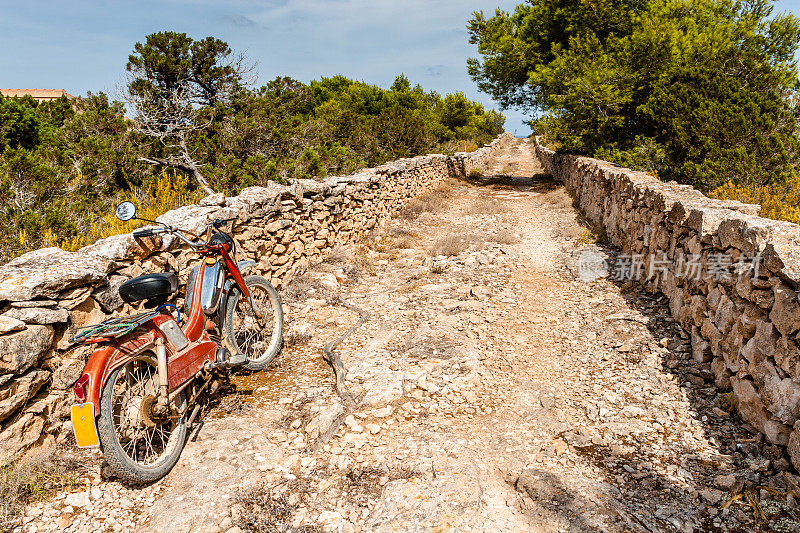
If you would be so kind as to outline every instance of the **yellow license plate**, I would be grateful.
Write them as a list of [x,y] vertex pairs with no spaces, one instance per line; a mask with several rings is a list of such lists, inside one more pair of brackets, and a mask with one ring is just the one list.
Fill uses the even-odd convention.
[[78,447],[82,448],[98,446],[99,440],[95,422],[93,403],[86,403],[72,405],[71,410],[71,419],[74,433]]

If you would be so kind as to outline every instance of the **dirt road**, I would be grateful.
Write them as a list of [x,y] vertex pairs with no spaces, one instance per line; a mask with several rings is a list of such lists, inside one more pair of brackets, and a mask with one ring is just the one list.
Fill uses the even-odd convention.
[[[606,277],[591,281],[577,279],[577,256],[588,249],[612,259],[614,252],[583,226],[565,191],[542,174],[528,142],[520,141],[498,156],[483,178],[453,183],[409,205],[408,211],[361,245],[339,250],[285,291],[288,344],[273,369],[235,379],[230,391],[221,397],[169,477],[147,488],[131,488],[101,477],[99,458],[83,489],[28,508],[25,531],[196,531],[700,531],[797,530],[797,510],[785,490],[797,481],[781,452],[745,432],[725,394],[717,393],[710,370],[692,360],[688,338],[670,319],[664,302]],[[365,324],[336,348],[347,370],[348,404],[335,395],[331,369],[322,360],[322,346],[340,335],[360,317],[355,307],[370,314]]]

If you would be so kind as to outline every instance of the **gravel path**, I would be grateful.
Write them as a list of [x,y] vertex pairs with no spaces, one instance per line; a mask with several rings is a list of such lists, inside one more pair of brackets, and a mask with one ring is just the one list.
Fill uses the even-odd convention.
[[[219,396],[194,442],[189,443],[177,467],[165,480],[144,488],[131,488],[103,478],[98,454],[82,489],[27,508],[24,531],[411,531],[797,531],[797,480],[780,451],[747,432],[725,395],[716,391],[710,369],[692,360],[687,336],[670,320],[664,300],[606,278],[586,282],[576,279],[577,256],[586,249],[611,257],[615,250],[595,243],[563,189],[543,175],[527,141],[519,141],[497,157],[482,179],[453,183],[409,206],[409,211],[364,243],[340,251],[297,281],[284,295],[289,319],[286,348],[274,368],[254,375],[235,377],[229,391]],[[336,348],[347,370],[346,387],[354,402],[343,403],[334,391],[331,369],[322,361],[322,346],[345,332],[360,316],[344,301],[369,313],[369,320]]]

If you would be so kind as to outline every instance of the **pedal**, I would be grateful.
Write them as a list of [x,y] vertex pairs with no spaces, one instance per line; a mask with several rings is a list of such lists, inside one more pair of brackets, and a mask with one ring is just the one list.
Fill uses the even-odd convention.
[[247,362],[247,358],[245,354],[239,353],[233,355],[228,358],[226,362],[228,366],[238,366],[243,364]]

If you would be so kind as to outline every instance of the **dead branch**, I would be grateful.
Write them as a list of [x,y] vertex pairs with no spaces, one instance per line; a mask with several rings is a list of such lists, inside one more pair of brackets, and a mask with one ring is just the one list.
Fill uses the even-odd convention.
[[155,139],[166,148],[167,156],[163,158],[149,157],[139,157],[141,161],[177,169],[190,173],[198,185],[209,195],[215,192],[210,186],[200,170],[201,165],[197,161],[188,146],[187,136],[193,132],[203,130],[210,125],[211,119],[201,117],[201,110],[191,104],[192,92],[188,84],[184,83],[172,90],[166,99],[160,94],[127,92],[127,100],[136,109],[136,117],[134,121],[134,130],[146,136]]

